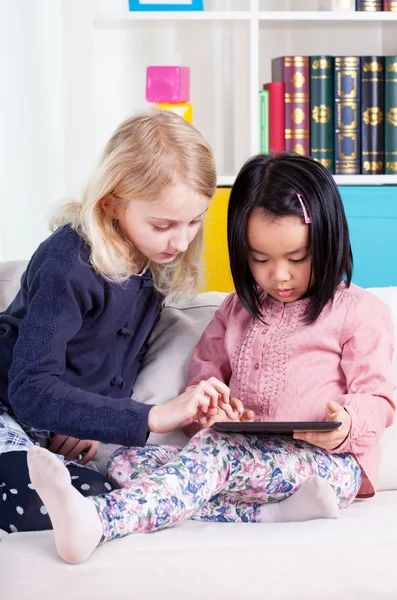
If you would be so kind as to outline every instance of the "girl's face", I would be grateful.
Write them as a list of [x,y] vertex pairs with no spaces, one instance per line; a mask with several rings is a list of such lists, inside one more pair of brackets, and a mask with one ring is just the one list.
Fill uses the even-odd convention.
[[284,303],[296,301],[305,295],[314,282],[310,280],[312,259],[310,250],[309,231],[310,225],[305,224],[301,218],[297,216],[276,217],[260,209],[255,209],[249,219],[247,234],[249,247],[248,262],[253,276],[256,282],[267,294]]
[[179,254],[184,253],[198,232],[209,204],[209,199],[205,196],[198,194],[181,183],[164,190],[159,199],[153,202],[145,200],[134,200],[123,206],[117,212],[117,217],[121,226],[130,239],[135,248],[144,256],[154,263],[165,264],[174,260]]

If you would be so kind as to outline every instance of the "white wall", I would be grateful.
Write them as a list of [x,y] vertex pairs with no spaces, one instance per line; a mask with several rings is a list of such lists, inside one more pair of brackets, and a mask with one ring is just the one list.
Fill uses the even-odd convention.
[[[0,260],[29,258],[39,243],[49,235],[48,218],[51,207],[62,199],[79,196],[97,158],[108,138],[119,123],[134,110],[146,108],[145,91],[146,66],[150,64],[185,64],[191,68],[191,93],[194,110],[194,123],[213,146],[220,175],[234,174],[236,168],[249,154],[249,115],[245,107],[249,107],[249,27],[248,23],[151,23],[95,23],[92,15],[108,12],[128,11],[128,0],[0,0],[0,66],[2,91],[0,97]],[[207,0],[206,9],[249,8],[249,0]],[[235,144],[236,118],[243,133],[244,142]]]

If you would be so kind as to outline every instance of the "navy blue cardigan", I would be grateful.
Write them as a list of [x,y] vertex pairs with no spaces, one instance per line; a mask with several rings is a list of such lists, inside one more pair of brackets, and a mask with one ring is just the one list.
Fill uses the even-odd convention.
[[14,415],[23,423],[33,427],[80,438],[129,446],[144,445],[147,436],[150,405],[135,402],[130,396],[147,346],[146,341],[160,313],[163,298],[154,288],[150,273],[132,277],[123,285],[111,283],[96,273],[89,263],[89,249],[78,233],[67,225],[59,229],[41,244],[33,256],[21,280],[21,288],[13,302],[0,316],[0,407]]

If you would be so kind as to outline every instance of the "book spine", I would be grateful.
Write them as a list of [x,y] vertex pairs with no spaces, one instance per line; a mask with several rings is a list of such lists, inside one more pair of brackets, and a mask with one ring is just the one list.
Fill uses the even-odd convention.
[[388,174],[397,174],[397,56],[387,56],[385,59],[385,172]]
[[334,145],[335,157],[335,174],[360,174],[360,59],[357,57],[334,57],[334,73],[335,79],[334,83],[335,111],[335,141]]
[[309,56],[287,56],[283,58],[283,78],[285,86],[284,101],[285,99],[285,149],[290,152],[310,156],[310,104],[309,100],[310,80]]
[[384,0],[383,5],[383,10],[387,12],[397,12],[397,1],[395,0]]
[[269,154],[269,92],[266,90],[260,90],[259,93],[259,154]]
[[384,68],[385,62],[384,57],[378,56],[363,56],[361,59],[361,170],[362,174],[384,174]]
[[311,157],[323,164],[332,174],[334,170],[334,155],[333,138],[334,134],[333,111],[333,58],[329,56],[320,55],[310,57],[310,112],[311,116],[310,125],[310,135]]
[[284,104],[284,95],[285,89],[284,82],[272,82],[264,85],[263,89],[269,91],[269,121],[270,143],[270,154],[276,154],[285,151],[285,127]]
[[382,0],[356,0],[356,11],[373,12],[382,11],[383,8],[383,4]]

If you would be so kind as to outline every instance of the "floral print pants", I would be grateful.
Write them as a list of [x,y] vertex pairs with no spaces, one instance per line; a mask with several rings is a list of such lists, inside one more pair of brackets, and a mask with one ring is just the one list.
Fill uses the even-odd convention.
[[95,504],[103,526],[104,533],[102,542],[136,532],[149,532],[174,525],[188,518],[210,521],[235,522],[260,522],[260,509],[263,504],[282,501],[298,490],[304,481],[315,473],[328,481],[335,491],[341,509],[347,507],[356,497],[362,478],[361,470],[352,453],[332,454],[315,446],[286,437],[233,435],[219,433],[207,428],[196,434],[183,449],[166,446],[149,446],[145,448],[121,448],[111,457],[108,467],[108,476],[120,489],[91,498]]

